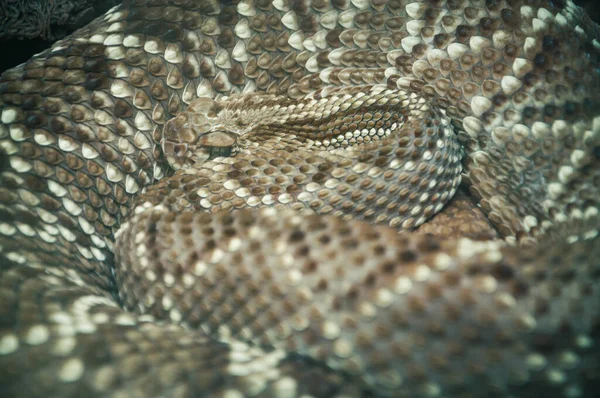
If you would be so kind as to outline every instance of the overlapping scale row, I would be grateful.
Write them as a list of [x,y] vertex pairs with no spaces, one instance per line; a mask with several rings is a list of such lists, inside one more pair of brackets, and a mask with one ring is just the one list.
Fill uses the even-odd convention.
[[598,297],[597,265],[587,262],[582,252],[593,255],[599,250],[592,240],[579,242],[566,249],[552,241],[533,250],[508,248],[499,242],[476,242],[469,239],[442,242],[419,234],[398,234],[395,230],[322,215],[305,216],[289,210],[263,209],[257,212],[235,210],[212,213],[168,211],[168,206],[145,204],[117,236],[116,255],[122,265],[117,275],[122,290],[118,293],[128,309],[199,329],[224,341],[245,341],[258,346],[272,346],[317,360],[362,380],[381,396],[412,397],[483,395],[493,391],[502,397],[521,392],[519,386],[534,386],[537,390],[557,389],[555,396],[568,396],[570,391],[583,392],[582,387],[595,377],[580,368],[594,369],[594,347],[589,335],[577,333],[592,326],[598,307],[589,301]]
[[245,393],[260,393],[273,396],[285,394],[362,397],[360,384],[320,365],[300,361],[280,350],[264,349],[241,343],[231,345],[217,341],[198,331],[192,331],[176,325],[158,325],[152,316],[127,313],[117,305],[109,294],[93,286],[75,283],[66,272],[49,275],[48,270],[31,268],[20,265],[10,267],[3,262],[0,272],[0,292],[3,306],[13,306],[22,310],[10,315],[3,312],[2,325],[18,322],[21,326],[8,332],[4,330],[0,338],[0,360],[4,371],[0,373],[0,390],[6,395],[27,397],[53,395],[59,396],[154,395],[157,391],[174,396],[196,396],[208,394],[218,397],[230,397]]

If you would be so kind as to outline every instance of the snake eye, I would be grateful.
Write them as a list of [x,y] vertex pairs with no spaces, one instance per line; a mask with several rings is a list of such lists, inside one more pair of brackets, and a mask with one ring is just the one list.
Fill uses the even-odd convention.
[[236,135],[222,131],[212,131],[201,136],[198,142],[199,146],[207,151],[210,159],[218,157],[226,157],[231,156],[234,147],[236,143]]

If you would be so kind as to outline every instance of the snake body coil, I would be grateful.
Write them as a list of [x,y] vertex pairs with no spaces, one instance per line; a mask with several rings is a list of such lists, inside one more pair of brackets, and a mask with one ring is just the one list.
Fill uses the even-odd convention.
[[131,0],[0,77],[0,396],[75,396],[348,397],[353,396],[460,397],[592,397],[600,372],[600,214],[600,29],[569,0],[271,0]]

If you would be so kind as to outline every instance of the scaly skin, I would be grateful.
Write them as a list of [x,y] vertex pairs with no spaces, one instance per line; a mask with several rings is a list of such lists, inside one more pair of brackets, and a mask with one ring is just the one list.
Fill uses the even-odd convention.
[[[599,381],[599,259],[600,37],[598,27],[569,1],[432,1],[372,0],[223,2],[183,0],[128,1],[26,63],[1,75],[0,91],[0,394],[8,396],[326,396],[592,396]],[[191,162],[177,148],[197,149],[197,132],[243,129],[246,117],[222,109],[250,109],[262,99],[268,116],[285,107],[284,117],[263,118],[240,135],[233,156]],[[335,129],[359,130],[370,120],[382,120],[384,133],[371,143],[345,135],[347,149],[334,149]],[[205,114],[191,130],[174,120],[172,130],[162,126],[199,97],[214,98],[218,107],[192,106],[185,115]],[[398,233],[393,228],[412,229],[435,214],[456,191],[460,178],[471,194],[457,199],[420,229]],[[394,101],[408,98],[416,117],[397,129],[386,115],[405,114],[405,103],[395,108]],[[358,104],[359,96],[373,92],[389,90],[379,116],[372,103]],[[320,97],[334,116],[329,120],[296,110],[300,102],[313,111]],[[331,94],[340,88],[357,107],[344,109]],[[299,217],[297,211],[307,207],[318,213]],[[308,126],[327,126],[320,135]]]

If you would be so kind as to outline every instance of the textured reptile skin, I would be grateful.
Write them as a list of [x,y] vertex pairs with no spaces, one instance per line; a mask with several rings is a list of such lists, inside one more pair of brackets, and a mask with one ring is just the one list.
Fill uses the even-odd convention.
[[66,396],[355,397],[368,396],[443,397],[589,397],[600,385],[600,215],[600,30],[572,1],[552,0],[279,0],[267,1],[135,0],[124,4],[0,77],[0,396]]

